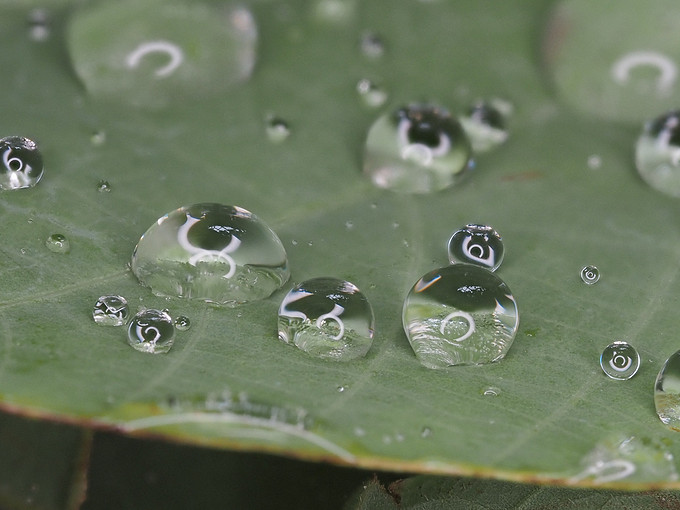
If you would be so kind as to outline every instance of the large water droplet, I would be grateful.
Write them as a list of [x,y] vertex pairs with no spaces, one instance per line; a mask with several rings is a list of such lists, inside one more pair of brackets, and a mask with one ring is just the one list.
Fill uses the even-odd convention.
[[601,275],[599,270],[596,266],[592,265],[587,265],[582,268],[580,274],[581,278],[583,282],[589,285],[593,285],[599,281]]
[[416,282],[405,300],[402,317],[404,330],[417,357],[424,366],[435,369],[455,365],[488,363],[500,360],[505,356],[515,337],[519,322],[519,316],[515,300],[509,288],[496,274],[477,266],[466,264],[457,264],[429,272]]
[[278,321],[279,338],[286,343],[292,343],[304,351],[316,357],[340,361],[347,361],[365,355],[371,347],[374,330],[374,315],[369,302],[356,286],[349,282],[333,278],[315,278],[304,282],[294,287],[284,298],[279,308]]
[[136,314],[132,319],[128,327],[128,343],[138,351],[157,354],[169,352],[174,342],[175,330],[172,319],[168,313],[164,311],[152,309],[146,309]]
[[70,243],[68,239],[62,234],[52,234],[46,239],[45,244],[48,249],[52,252],[57,253],[68,253],[70,250]]
[[42,156],[35,142],[27,138],[18,136],[11,136],[0,139],[0,152],[4,171],[0,173],[0,189],[9,190],[28,188],[35,186],[42,178],[44,169]]
[[631,345],[624,341],[617,341],[608,345],[603,351],[600,357],[600,365],[605,374],[612,379],[621,380],[626,380],[632,378],[637,372],[640,366],[640,356],[636,349]]
[[370,129],[367,137],[364,155],[364,171],[376,186],[400,192],[415,193],[426,193],[441,190],[459,181],[470,166],[471,147],[467,137],[459,122],[441,107],[430,105],[411,105],[393,113],[384,115],[377,119]]
[[504,245],[501,236],[490,226],[474,224],[469,224],[453,233],[448,243],[448,253],[450,264],[461,263],[468,263],[481,266],[494,272],[502,263],[504,256]]
[[645,182],[655,189],[671,196],[680,197],[680,110],[674,110],[663,115],[646,124],[636,144],[635,153],[636,166],[640,175]]
[[160,218],[141,237],[132,255],[131,268],[141,283],[158,295],[199,299],[228,306],[235,306],[247,302],[266,298],[286,282],[290,274],[285,250],[277,235],[260,219],[243,208],[212,203],[205,203],[180,208]]
[[474,152],[486,152],[502,144],[507,140],[508,134],[505,125],[505,112],[512,111],[508,103],[497,101],[481,101],[471,106],[468,110],[465,115],[460,118],[460,122],[469,138]]
[[676,430],[680,430],[680,351],[677,351],[667,359],[657,376],[655,384],[654,400],[657,413],[662,422]]
[[117,295],[106,295],[100,297],[96,302],[93,309],[92,314],[94,322],[100,325],[111,326],[120,326],[124,324],[128,316],[129,310],[127,301],[124,297]]

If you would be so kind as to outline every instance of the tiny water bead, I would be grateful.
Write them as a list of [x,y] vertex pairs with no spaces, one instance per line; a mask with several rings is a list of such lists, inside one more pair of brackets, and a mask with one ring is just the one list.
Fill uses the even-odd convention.
[[680,431],[680,351],[677,351],[668,358],[659,372],[655,382],[654,401],[657,414],[662,422],[674,429]]
[[266,123],[266,133],[269,140],[274,143],[281,143],[289,137],[291,132],[288,124],[283,120],[279,118],[275,117],[268,117]]
[[356,88],[363,103],[368,107],[373,108],[377,108],[383,105],[387,101],[388,95],[387,90],[368,79],[361,79],[357,84]]
[[598,282],[601,275],[599,270],[596,266],[592,265],[587,265],[582,268],[580,274],[581,279],[585,284],[592,285]]
[[0,154],[1,154],[4,172],[0,172],[0,189],[11,190],[29,188],[35,186],[42,178],[44,169],[42,156],[35,142],[27,138],[19,136],[11,136],[0,139]]
[[46,239],[45,244],[48,249],[52,252],[57,253],[68,253],[70,250],[70,243],[68,239],[62,234],[55,233],[51,235]]
[[405,299],[402,317],[404,330],[413,349],[421,364],[429,368],[437,369],[455,365],[483,364],[500,360],[505,356],[513,342],[519,325],[519,315],[515,299],[507,285],[494,273],[475,265],[465,264],[456,264],[429,272],[416,282]]
[[617,341],[608,345],[603,351],[600,357],[600,365],[603,371],[608,377],[618,380],[626,380],[632,378],[638,371],[641,362],[639,354],[633,346],[624,341]]
[[97,191],[101,193],[110,193],[112,188],[109,182],[105,180],[100,180],[97,184]]
[[150,287],[155,295],[198,299],[222,305],[233,306],[268,297],[288,280],[290,274],[285,250],[278,236],[257,216],[240,207],[213,203],[203,203],[179,208],[158,219],[141,237],[132,255],[131,268],[141,284]]
[[48,39],[50,35],[49,14],[47,10],[41,8],[37,8],[30,11],[28,18],[29,34],[30,39],[37,42],[42,42]]
[[461,116],[460,122],[469,138],[474,152],[486,152],[504,143],[508,137],[508,133],[505,126],[505,117],[504,113],[511,109],[509,106],[504,108],[504,102],[496,101],[479,101],[470,107],[464,116]]
[[174,342],[175,332],[175,327],[172,319],[169,314],[165,311],[153,309],[146,309],[136,314],[130,321],[127,332],[128,342],[133,348],[141,352],[154,353],[167,353],[171,348]]
[[308,280],[297,285],[284,297],[278,312],[278,331],[279,339],[287,343],[291,343],[314,357],[338,361],[348,361],[365,355],[371,347],[374,331],[374,317],[371,305],[366,298],[354,284],[339,279],[322,277]]
[[117,295],[106,295],[100,297],[96,302],[93,309],[92,314],[93,319],[96,324],[107,326],[122,326],[126,321],[129,313],[129,309],[127,301],[123,296]]
[[191,328],[191,322],[189,318],[183,315],[182,315],[175,317],[174,322],[175,328],[180,331],[185,331]]
[[385,45],[382,38],[379,34],[372,32],[366,32],[361,36],[360,43],[361,51],[363,55],[369,58],[378,58],[383,56],[385,52]]
[[471,149],[470,143],[460,123],[444,109],[435,105],[424,104],[404,107],[391,114],[386,114],[378,118],[371,127],[367,136],[364,152],[363,170],[378,187],[406,193],[429,193],[444,189],[458,182],[470,167]]
[[501,264],[504,258],[504,245],[501,237],[496,230],[489,226],[476,224],[469,224],[464,227],[454,232],[448,242],[448,256],[451,264],[462,263],[467,263],[481,266],[494,272]]
[[653,188],[663,193],[676,197],[680,197],[680,110],[673,110],[645,124],[643,131],[637,141],[635,149],[635,160],[637,169],[642,179]]

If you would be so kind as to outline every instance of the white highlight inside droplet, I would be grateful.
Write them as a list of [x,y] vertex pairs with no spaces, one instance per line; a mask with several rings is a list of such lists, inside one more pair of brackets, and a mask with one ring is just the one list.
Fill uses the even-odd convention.
[[169,58],[169,62],[165,65],[155,70],[154,75],[158,78],[165,78],[172,74],[184,61],[184,54],[181,48],[175,44],[165,40],[151,41],[141,43],[130,53],[126,56],[126,65],[130,70],[138,67],[142,59],[148,55],[154,53],[165,53]]
[[650,51],[635,51],[625,55],[620,58],[612,65],[611,72],[612,79],[620,85],[625,85],[629,82],[631,72],[634,68],[642,66],[653,67],[657,68],[659,72],[659,76],[656,83],[657,92],[664,94],[668,94],[676,81],[678,73],[677,67],[672,59],[658,52]]

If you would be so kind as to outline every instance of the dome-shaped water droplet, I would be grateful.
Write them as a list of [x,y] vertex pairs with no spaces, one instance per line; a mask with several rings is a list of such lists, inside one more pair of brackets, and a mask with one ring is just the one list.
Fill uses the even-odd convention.
[[112,188],[109,182],[105,180],[100,180],[97,185],[97,191],[101,193],[110,193]]
[[657,376],[655,384],[654,401],[657,413],[662,422],[667,425],[676,430],[680,430],[680,351],[677,351],[667,359]]
[[68,239],[62,234],[55,233],[51,235],[46,239],[45,244],[48,249],[52,252],[57,253],[68,253],[70,250],[70,243]]
[[94,146],[100,146],[104,144],[106,140],[106,132],[101,130],[93,133],[90,138],[91,144]]
[[505,112],[511,110],[511,107],[503,107],[507,103],[498,100],[494,101],[480,101],[471,106],[464,116],[460,117],[460,122],[469,138],[474,152],[486,152],[502,144],[507,140],[508,134],[505,125]]
[[505,356],[515,338],[519,323],[519,316],[515,300],[509,288],[496,274],[477,266],[466,264],[456,264],[429,272],[416,282],[405,300],[402,317],[404,330],[417,357],[424,366],[435,369],[455,365],[488,363],[500,360]]
[[401,109],[392,114],[386,114],[377,119],[370,129],[366,140],[363,169],[376,186],[400,192],[415,193],[426,193],[441,190],[458,182],[470,167],[471,148],[467,137],[459,122],[441,107],[430,105],[412,105]]
[[580,274],[581,278],[583,282],[589,285],[593,285],[599,281],[601,275],[599,270],[596,266],[592,265],[587,265],[582,268]]
[[279,118],[275,117],[271,117],[267,119],[266,126],[266,131],[268,139],[272,142],[276,143],[280,143],[287,139],[290,135],[290,129],[287,123],[283,120]]
[[174,322],[175,328],[180,331],[185,331],[191,328],[191,322],[189,318],[183,315],[182,315],[175,317]]
[[625,380],[632,378],[637,372],[641,363],[639,354],[633,346],[624,341],[617,341],[608,345],[603,351],[600,357],[600,365],[605,374],[612,379]]
[[369,58],[378,58],[383,56],[385,52],[385,45],[381,36],[374,32],[366,32],[361,36],[360,43],[361,51],[363,55]]
[[374,317],[372,309],[367,299],[353,283],[333,278],[315,278],[304,282],[294,287],[284,298],[279,308],[278,321],[279,338],[286,343],[291,343],[315,357],[340,361],[345,361],[364,356],[371,347],[374,330]]
[[111,326],[120,326],[124,324],[129,314],[129,309],[127,301],[124,297],[117,295],[106,295],[100,297],[96,302],[93,309],[92,314],[94,322],[100,325]]
[[247,302],[266,298],[283,285],[290,277],[285,250],[277,235],[260,219],[243,208],[212,203],[205,203],[179,208],[158,219],[141,237],[132,256],[131,269],[142,284],[149,287],[157,295],[199,299],[228,306],[235,306]]
[[132,318],[128,327],[128,343],[138,351],[157,354],[169,352],[174,342],[175,328],[172,319],[168,313],[164,311],[152,309],[146,309],[138,313]]
[[42,156],[35,142],[27,138],[18,136],[11,136],[0,139],[0,156],[2,159],[2,171],[0,171],[0,189],[11,190],[34,187],[42,178],[44,169]]
[[656,190],[675,197],[680,197],[680,110],[674,110],[656,118],[652,121],[647,123],[637,141],[635,149],[635,160],[638,172],[644,181]]
[[500,389],[494,386],[490,386],[485,388],[482,390],[482,395],[488,397],[496,397],[500,395],[501,391]]
[[357,84],[356,88],[359,95],[365,105],[371,108],[377,108],[383,105],[386,101],[388,97],[387,90],[368,79],[361,79]]
[[490,226],[474,224],[469,224],[453,233],[448,243],[448,256],[451,264],[460,263],[468,263],[481,266],[494,272],[502,263],[504,256],[504,245],[501,236]]

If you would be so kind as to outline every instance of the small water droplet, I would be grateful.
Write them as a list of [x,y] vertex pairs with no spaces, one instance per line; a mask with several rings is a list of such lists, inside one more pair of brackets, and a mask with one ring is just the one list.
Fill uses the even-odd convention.
[[105,180],[100,180],[97,184],[97,191],[101,193],[110,193],[112,188],[109,182]]
[[22,255],[26,255],[28,251],[26,248],[22,248],[21,247],[20,252]]
[[167,353],[171,348],[174,342],[175,330],[172,319],[166,312],[153,309],[146,309],[136,314],[131,320],[127,330],[128,343],[135,349],[141,352],[154,353]]
[[589,285],[593,285],[599,281],[601,275],[599,270],[596,266],[592,265],[587,265],[582,268],[580,274],[581,278],[583,282]]
[[51,235],[46,239],[45,244],[50,251],[54,253],[68,253],[70,250],[70,241],[62,234],[56,233]]
[[297,246],[298,245],[298,241],[294,239],[291,242],[291,243],[293,246]]
[[42,42],[48,39],[50,35],[49,14],[46,9],[37,8],[30,11],[28,18],[29,34],[30,39],[37,42]]
[[460,123],[441,107],[432,105],[412,105],[379,117],[372,125],[367,136],[364,152],[363,170],[377,187],[408,193],[428,193],[444,189],[460,181],[470,167],[471,145]]
[[96,302],[93,309],[92,314],[93,319],[96,324],[107,326],[122,326],[125,322],[129,313],[129,309],[127,301],[124,297],[117,295],[106,295],[100,297]]
[[42,156],[35,142],[27,138],[18,136],[11,136],[0,139],[0,153],[2,157],[4,172],[0,172],[0,189],[11,190],[29,188],[35,186],[42,178],[44,169]]
[[[504,143],[508,137],[508,133],[505,127],[505,116],[503,112],[503,107],[499,107],[499,100],[494,101],[480,101],[471,106],[468,110],[465,115],[460,118],[460,122],[469,138],[474,152],[486,152]],[[504,111],[511,111],[511,106]]]
[[397,442],[403,442],[405,439],[405,437],[403,433],[397,432],[394,437]]
[[388,100],[388,94],[386,90],[369,79],[361,79],[357,84],[356,88],[362,101],[368,107],[373,108],[377,108],[383,105]]
[[475,224],[469,224],[464,227],[454,232],[448,242],[448,256],[451,264],[462,263],[468,263],[481,266],[494,272],[501,264],[504,258],[504,245],[501,236],[490,226]]
[[454,365],[489,363],[503,359],[513,342],[518,328],[519,316],[515,299],[506,284],[494,273],[480,267],[468,264],[456,264],[429,272],[415,283],[404,303],[402,319],[405,332],[418,359],[426,367],[436,369]]
[[176,329],[180,331],[185,331],[191,328],[191,322],[190,319],[186,316],[182,315],[175,317],[174,324]]
[[29,223],[27,224],[33,224],[34,220],[33,218],[28,218],[27,222]]
[[356,0],[317,0],[315,7],[315,13],[318,19],[328,22],[337,23],[346,22],[354,15],[356,6]]
[[340,361],[347,361],[365,355],[371,347],[374,330],[374,317],[372,309],[367,299],[355,285],[349,282],[333,278],[315,278],[297,285],[285,296],[279,308],[278,323],[279,338],[286,343],[291,343],[315,357]]
[[393,439],[391,439],[393,438],[389,435],[386,434],[382,436],[382,442],[385,444],[391,444]]
[[483,389],[482,394],[483,396],[492,397],[496,397],[500,395],[501,391],[498,387],[492,386],[490,386]]
[[624,341],[617,341],[608,345],[601,354],[600,359],[600,365],[605,374],[612,379],[621,380],[626,380],[632,378],[637,372],[640,366],[640,357],[636,349],[631,345]]
[[220,305],[233,306],[268,297],[288,280],[290,274],[285,250],[277,235],[260,219],[243,208],[212,203],[206,203],[179,208],[158,219],[141,237],[132,255],[131,269],[142,284],[149,287],[157,295],[199,299]]
[[669,195],[680,197],[680,110],[673,110],[647,123],[636,143],[635,154],[636,167],[643,180],[653,188]]
[[360,41],[360,47],[363,55],[369,58],[379,58],[383,56],[385,52],[385,45],[381,36],[374,32],[366,32],[362,34]]
[[426,426],[425,426],[421,429],[420,436],[422,438],[427,438],[431,436],[432,434],[432,430],[430,427]]
[[675,430],[680,430],[680,351],[677,351],[667,359],[657,376],[655,386],[654,400],[657,413],[662,422]]
[[313,241],[308,241],[307,245],[310,247],[314,246],[313,245]]
[[344,393],[347,389],[348,387],[344,385],[341,385],[336,388],[338,393]]
[[600,168],[602,164],[602,160],[600,156],[596,154],[595,154],[588,156],[587,163],[588,167],[592,170],[596,170]]
[[353,222],[348,220],[348,221],[345,222],[345,228],[348,230],[352,230],[354,228],[354,224]]
[[356,427],[355,426],[354,431],[355,436],[360,437],[364,437],[366,434],[366,430],[361,427]]
[[269,140],[274,143],[281,143],[289,137],[291,133],[289,126],[287,122],[279,118],[275,117],[269,117],[266,122],[266,133]]
[[106,132],[104,131],[96,131],[91,135],[90,140],[92,145],[95,146],[100,146],[104,144],[106,140]]

